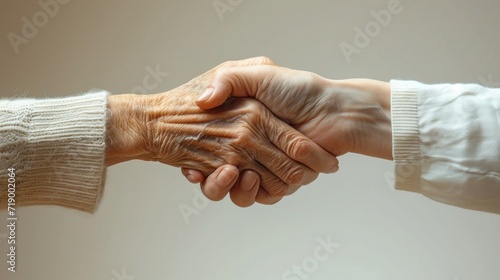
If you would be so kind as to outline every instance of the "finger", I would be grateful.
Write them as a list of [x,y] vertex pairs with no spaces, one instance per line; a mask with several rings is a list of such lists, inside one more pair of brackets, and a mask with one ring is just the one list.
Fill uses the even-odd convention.
[[277,147],[294,160],[303,164],[318,173],[336,173],[339,169],[339,162],[337,157],[328,152],[316,143],[298,131],[292,128],[287,124],[280,120],[276,120],[275,131],[268,131],[267,138]]
[[276,196],[272,195],[268,192],[264,188],[260,187],[257,193],[255,200],[258,203],[267,205],[271,205],[275,204],[280,201],[283,197],[284,196]]
[[[228,145],[221,145],[222,151],[227,150],[228,154],[226,160],[234,170],[234,177],[238,175],[238,169],[236,167],[244,169],[251,169],[258,173],[261,177],[261,185],[268,190],[269,193],[275,196],[283,196],[287,194],[291,183],[295,183],[300,186],[313,180],[317,175],[314,171],[290,158],[282,151],[277,148],[274,144],[270,142],[264,131],[273,128],[267,126],[273,126],[273,120],[279,120],[274,117],[272,117],[268,125],[261,121],[267,117],[264,115],[254,113],[259,108],[266,110],[260,103],[254,100],[248,100],[240,99],[234,104],[237,109],[237,103],[245,104],[249,102],[253,103],[257,107],[250,107],[245,105],[245,109],[240,113],[245,115],[241,122],[234,126],[220,127],[214,127],[208,126],[204,128],[205,135],[216,135],[233,138]],[[219,168],[202,183],[202,189],[204,193],[209,199],[216,200],[222,199],[233,183],[228,179],[221,184],[218,177],[222,168]],[[290,183],[288,180],[289,171],[294,175],[299,174],[299,178],[292,176]],[[267,116],[273,116],[269,111]],[[244,125],[250,123],[254,125]]]
[[255,172],[251,170],[246,170],[240,174],[240,176],[238,180],[230,191],[230,197],[233,203],[241,207],[246,207],[250,206],[254,204],[257,193],[260,187],[260,179],[259,175]]
[[201,96],[195,102],[201,109],[209,109],[214,108],[224,103],[229,96],[240,97],[255,97],[259,100],[258,90],[261,88],[265,88],[265,86],[261,86],[263,82],[274,76],[276,71],[275,67],[266,65],[260,66],[234,67],[229,67],[217,69],[214,75],[212,82]]
[[269,205],[274,204],[280,201],[283,197],[288,196],[293,194],[301,188],[303,186],[291,186],[288,190],[288,192],[282,196],[274,196],[272,195],[263,188],[261,187],[255,199],[257,203],[259,203]]
[[[274,117],[268,112],[266,112],[263,119],[267,120],[267,125],[268,129],[264,130],[269,141],[283,153],[280,160],[283,166],[280,166],[276,173],[276,166],[266,166],[286,183],[292,186],[308,184],[318,177],[318,172],[333,172],[338,170],[338,161],[336,157],[327,152],[314,142],[284,122]],[[271,159],[267,161],[271,163],[275,160]]]
[[205,181],[201,183],[201,189],[204,195],[209,199],[215,201],[220,201],[225,197],[237,180],[239,176],[239,171],[237,167],[227,164],[218,168],[211,174],[207,177]]
[[205,175],[199,171],[191,169],[185,168],[181,168],[181,172],[186,178],[189,182],[196,184],[205,181]]
[[[299,187],[309,183],[318,177],[318,173],[301,163],[296,161],[284,152],[289,148],[274,144],[279,137],[285,137],[284,143],[290,139],[303,136],[294,129],[275,117],[259,103],[255,101],[241,99],[232,105],[239,103],[245,104],[245,111],[253,114],[245,114],[246,118],[244,122],[251,123],[257,126],[252,128],[242,127],[237,132],[238,136],[233,144],[237,147],[245,147],[246,153],[254,160],[253,164],[247,165],[247,163],[238,163],[234,160],[229,162],[241,167],[246,165],[246,169],[252,169],[261,175],[261,186],[266,189],[271,196],[279,197],[288,194],[291,187]],[[260,136],[255,138],[255,131],[259,131]],[[211,128],[206,128],[207,133]]]
[[261,175],[261,186],[269,193],[267,205],[273,203],[272,197],[281,197],[287,195],[290,191],[291,188],[296,188],[308,184],[317,178],[318,174],[306,166],[292,159],[267,140],[269,142],[261,142],[254,155],[255,160],[259,163],[260,167],[254,167],[257,172]]

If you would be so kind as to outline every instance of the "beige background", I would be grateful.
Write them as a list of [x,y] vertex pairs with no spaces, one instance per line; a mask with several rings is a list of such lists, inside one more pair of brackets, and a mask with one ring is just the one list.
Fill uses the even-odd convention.
[[[90,215],[56,207],[32,207],[19,210],[18,245],[18,271],[14,274],[6,272],[6,226],[0,226],[0,279],[101,280],[214,279],[281,279],[286,271],[306,260],[311,261],[319,238],[329,238],[340,246],[307,275],[308,279],[440,279],[497,279],[500,274],[500,216],[464,210],[437,203],[420,195],[391,190],[391,162],[354,155],[340,157],[341,169],[337,174],[320,177],[317,181],[272,207],[258,205],[247,209],[237,208],[227,199],[219,203],[204,204],[197,200],[196,186],[188,184],[177,169],[152,163],[132,162],[110,168],[104,199],[96,214]],[[373,20],[370,12],[388,8],[389,0],[365,1],[310,1],[219,0],[232,8],[219,15],[212,0],[177,1],[68,1],[43,25],[43,10],[37,0],[23,1],[2,1],[0,5],[0,93],[2,97],[25,96],[49,97],[72,94],[98,87],[122,94],[142,85],[149,68],[169,73],[168,77],[161,77],[148,93],[165,91],[181,84],[223,61],[261,55],[269,56],[284,66],[313,71],[330,78],[364,77],[388,80],[392,78],[413,79],[425,82],[472,82],[498,86],[500,79],[500,36],[498,31],[500,2],[455,0],[437,1],[401,0],[402,13],[392,15],[390,23],[373,36],[370,43],[347,61],[339,46],[342,42],[354,44],[355,27],[363,28]],[[32,22],[35,14],[41,27],[27,43],[19,45],[17,55],[8,38],[10,31],[22,36],[23,16]],[[179,208],[200,207],[198,215],[192,215],[186,223]],[[5,212],[0,212],[0,225],[6,224]]]

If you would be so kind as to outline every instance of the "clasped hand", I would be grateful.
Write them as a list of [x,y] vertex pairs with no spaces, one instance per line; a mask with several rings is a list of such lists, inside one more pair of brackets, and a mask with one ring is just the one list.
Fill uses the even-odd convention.
[[229,193],[232,201],[239,206],[249,206],[255,202],[272,204],[314,180],[321,173],[332,173],[338,171],[338,156],[351,152],[392,160],[392,136],[390,112],[390,83],[364,79],[330,80],[310,72],[294,70],[277,66],[269,58],[259,57],[245,60],[226,62],[195,78],[183,85],[168,92],[152,95],[118,95],[109,97],[108,106],[110,113],[108,120],[106,164],[110,165],[132,159],[156,161],[182,168],[182,172],[191,183],[201,183],[202,192],[211,200],[220,200]]
[[[214,79],[218,69],[256,65],[263,65],[270,62],[267,58],[255,58],[247,60],[224,63],[181,86],[165,93],[150,95],[116,95],[109,98],[108,145],[106,161],[110,165],[131,159],[138,159],[161,162],[173,166],[182,167],[188,179],[193,182],[202,182],[202,190],[207,197],[214,200],[221,200],[229,191],[234,202],[241,206],[249,206],[255,201],[267,204],[275,203],[284,196],[311,182],[317,177],[319,172],[331,173],[338,170],[338,162],[336,157],[274,115],[259,101],[249,98],[233,99],[213,109],[199,108],[194,102],[207,88]],[[204,181],[205,177],[210,175],[210,180]]]
[[[258,100],[268,108],[278,117],[309,138],[332,155],[338,156],[351,152],[392,160],[392,135],[390,113],[390,88],[389,83],[366,79],[330,80],[310,72],[294,70],[276,66],[270,59],[258,58],[266,63],[220,67],[214,75],[214,79],[196,103],[200,108],[211,109],[221,105],[230,97],[251,97]],[[210,199],[217,200],[229,192],[234,203],[241,206],[251,205],[254,201],[266,203],[260,196],[254,196],[252,192],[241,191],[248,183],[258,180],[258,174],[250,171],[234,172],[234,166],[224,165],[207,178],[196,170],[183,168],[182,173],[193,183],[201,182],[205,195]],[[221,174],[234,179],[241,178],[234,186],[218,179]],[[320,165],[329,166],[327,162],[317,161],[316,171],[324,171]],[[291,188],[287,194],[291,193],[298,188]],[[305,159],[309,156],[304,153],[301,158]],[[211,193],[218,193],[213,197]],[[275,202],[281,197],[277,196]]]

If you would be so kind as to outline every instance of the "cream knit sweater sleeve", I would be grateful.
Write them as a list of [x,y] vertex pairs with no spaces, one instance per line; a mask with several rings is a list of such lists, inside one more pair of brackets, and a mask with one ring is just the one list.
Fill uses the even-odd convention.
[[7,189],[10,170],[15,173],[15,206],[40,205],[58,205],[91,213],[95,211],[103,192],[106,168],[104,164],[107,103],[107,91],[95,91],[84,95],[62,98],[40,99],[24,99],[0,100],[0,209],[7,208]]

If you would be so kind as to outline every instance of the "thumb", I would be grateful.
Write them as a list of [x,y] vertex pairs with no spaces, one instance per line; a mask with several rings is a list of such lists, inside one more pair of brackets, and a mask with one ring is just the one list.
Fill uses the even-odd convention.
[[270,70],[275,66],[260,65],[258,66],[233,67],[217,69],[215,73],[212,82],[200,97],[195,102],[197,106],[203,109],[210,109],[222,105],[230,96],[237,97],[255,97],[262,86],[263,82],[267,81],[269,76],[274,71]]
[[226,86],[218,87],[216,89],[212,83],[195,102],[196,105],[202,109],[211,109],[217,107],[221,105],[228,99],[231,94],[231,89]]

